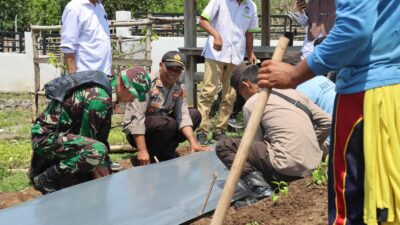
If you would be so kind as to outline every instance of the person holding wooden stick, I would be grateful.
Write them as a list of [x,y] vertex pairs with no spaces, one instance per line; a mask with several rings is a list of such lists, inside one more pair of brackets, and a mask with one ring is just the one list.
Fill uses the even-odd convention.
[[[331,117],[301,93],[293,89],[278,91],[273,91],[270,96],[264,111],[260,125],[256,133],[255,140],[251,145],[249,154],[243,170],[241,174],[242,179],[247,183],[255,198],[260,199],[272,195],[272,190],[269,184],[273,181],[291,181],[309,175],[311,171],[317,167],[321,161],[322,153],[320,146],[325,140],[330,131]],[[259,67],[255,65],[250,65],[243,73],[231,78],[231,84],[242,95],[246,102],[243,108],[243,114],[246,125],[257,103],[259,89],[256,83]],[[240,139],[224,138],[219,141],[216,147],[216,151],[218,156],[225,165],[230,168],[232,164],[240,143]]]
[[398,164],[400,157],[400,109],[400,31],[397,25],[400,18],[399,1],[383,0],[379,1],[361,0],[336,0],[336,21],[328,36],[324,40],[308,57],[295,66],[279,62],[267,61],[263,62],[258,78],[259,87],[278,88],[286,88],[293,87],[311,78],[316,74],[323,74],[331,70],[338,71],[336,85],[336,98],[334,112],[334,123],[332,128],[331,149],[329,155],[328,170],[328,198],[329,224],[400,224],[400,168]]

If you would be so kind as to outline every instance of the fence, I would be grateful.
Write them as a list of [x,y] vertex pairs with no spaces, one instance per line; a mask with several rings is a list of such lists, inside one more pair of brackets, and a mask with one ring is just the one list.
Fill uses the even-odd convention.
[[[289,16],[285,15],[270,15],[270,29],[271,39],[276,39],[285,33],[290,32],[294,34],[294,40],[303,40],[305,32],[304,28],[299,25],[291,20]],[[183,21],[177,21],[177,22],[166,25],[156,24],[153,29],[159,36],[184,36],[184,28]],[[159,18],[166,18],[164,17],[173,18],[182,18],[184,14],[170,13],[157,13],[152,15]],[[131,29],[132,35],[139,35],[142,29],[138,26]],[[205,31],[199,27],[197,27],[197,37],[207,36]],[[146,16],[146,14],[139,13],[134,15],[137,18],[142,18]],[[256,33],[254,37],[259,39],[261,35],[260,33]],[[261,17],[260,15],[259,20],[260,22]],[[197,17],[199,20],[199,15]]]
[[13,52],[24,53],[25,51],[25,47],[24,42],[25,44],[24,37],[24,32],[16,32],[0,31],[0,52]]
[[[118,74],[118,70],[121,66],[136,65],[146,67],[149,71],[152,65],[151,54],[151,43],[153,35],[153,26],[160,24],[169,24],[179,22],[183,22],[183,18],[164,18],[154,17],[150,14],[144,19],[137,19],[124,22],[114,21],[109,22],[110,29],[112,30],[111,41],[113,48],[113,65],[118,65],[116,73]],[[57,35],[62,25],[56,25],[54,26],[31,26],[32,34],[33,56],[35,79],[35,89],[33,94],[34,98],[33,110],[37,115],[38,109],[38,98],[40,87],[40,69],[39,64],[48,62],[51,57],[47,54],[52,51],[61,62],[63,62],[63,55],[59,49],[59,39]],[[134,26],[140,27],[142,30],[140,37],[117,37],[115,34],[116,28],[129,27],[136,27]],[[144,48],[128,52],[122,52],[122,46],[128,42],[134,43],[145,46]],[[133,56],[139,53],[143,55],[143,59],[138,58]]]
[[[156,14],[152,14],[152,34],[157,36],[170,37],[174,36],[176,37],[183,36],[184,34],[183,14],[171,13],[158,13]],[[294,40],[303,40],[305,32],[304,28],[295,23],[286,15],[271,15],[270,20],[271,39],[278,39],[279,36],[289,32],[293,34]],[[59,32],[56,28],[55,30],[42,30],[37,40],[39,55],[47,55],[48,53],[52,53],[59,57],[60,53],[59,48],[60,36]],[[8,32],[0,31],[0,52],[11,52],[24,53],[25,49],[24,42],[24,32]],[[128,27],[132,36],[145,36],[147,31],[147,24],[139,24]],[[112,36],[115,44],[118,48],[118,43],[127,42],[132,41],[126,39],[117,41],[115,27],[110,27]],[[148,15],[139,13],[135,15],[138,21],[147,19]],[[203,29],[197,26],[198,37],[203,37],[207,36]],[[260,37],[260,33],[256,33],[254,38],[259,39]]]

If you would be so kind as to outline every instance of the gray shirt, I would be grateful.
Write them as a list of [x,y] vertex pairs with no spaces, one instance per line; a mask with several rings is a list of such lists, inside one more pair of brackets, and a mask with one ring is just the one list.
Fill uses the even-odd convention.
[[[256,134],[256,140],[265,141],[272,165],[277,172],[291,176],[299,176],[303,177],[309,175],[311,171],[317,167],[321,160],[322,154],[319,145],[323,143],[330,131],[331,121],[331,116],[317,106],[305,96],[299,92],[293,89],[281,90],[274,90],[302,103],[310,110],[313,118],[314,126],[309,116],[302,110],[291,103],[276,95],[271,94],[264,112],[260,126]],[[254,109],[257,103],[258,92],[247,100],[243,108],[245,123],[247,123],[251,113]]]
[[131,103],[127,103],[124,118],[124,123],[128,125],[123,129],[126,134],[145,134],[146,129],[145,124],[146,116],[151,115],[169,116],[175,118],[178,127],[181,129],[187,126],[192,126],[192,122],[186,103],[185,91],[182,87],[180,82],[175,83],[171,88],[164,87],[159,77],[159,74],[155,74],[151,76],[152,84],[150,90],[146,95],[146,99],[143,103],[136,99]]

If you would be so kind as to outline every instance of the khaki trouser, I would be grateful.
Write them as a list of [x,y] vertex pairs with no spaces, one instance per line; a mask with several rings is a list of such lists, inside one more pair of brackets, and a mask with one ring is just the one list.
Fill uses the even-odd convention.
[[[262,173],[266,181],[270,183],[273,181],[284,181],[289,182],[300,178],[301,177],[290,176],[282,174],[276,171],[271,164],[270,157],[268,152],[268,148],[271,148],[271,145],[266,143],[263,141],[253,141],[249,148],[248,157],[244,164],[241,174],[241,176],[247,175],[249,173],[254,171],[258,171]],[[232,138],[226,137],[219,140],[216,146],[216,153],[219,159],[224,163],[226,167],[231,168],[232,165],[240,144],[241,139],[236,138]]]
[[230,86],[230,79],[232,71],[236,65],[233,64],[220,62],[213,60],[205,59],[205,70],[203,83],[203,87],[198,102],[198,109],[201,113],[202,119],[199,130],[208,133],[210,123],[209,116],[212,104],[214,103],[214,98],[217,93],[217,89],[220,81],[222,84],[222,98],[221,103],[219,107],[218,117],[216,125],[216,129],[227,130],[228,121],[233,109],[234,102],[236,98],[236,93],[234,89]]

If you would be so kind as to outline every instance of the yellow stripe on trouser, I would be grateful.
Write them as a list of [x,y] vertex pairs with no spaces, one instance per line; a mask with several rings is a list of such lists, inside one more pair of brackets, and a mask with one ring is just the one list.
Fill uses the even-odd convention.
[[364,203],[364,222],[369,225],[378,224],[377,219],[377,209],[388,208],[388,219],[387,223],[381,223],[386,225],[393,224],[400,224],[400,85],[392,85],[369,90],[365,92],[364,105],[364,156],[365,160]]

